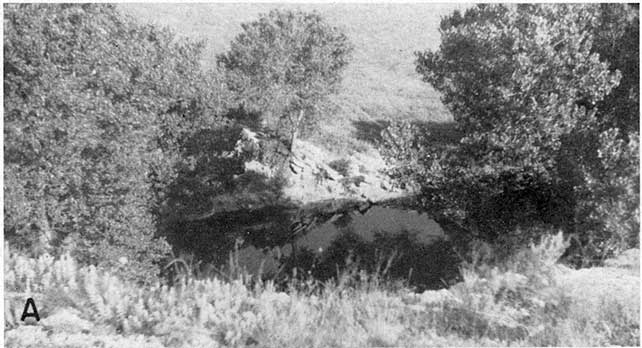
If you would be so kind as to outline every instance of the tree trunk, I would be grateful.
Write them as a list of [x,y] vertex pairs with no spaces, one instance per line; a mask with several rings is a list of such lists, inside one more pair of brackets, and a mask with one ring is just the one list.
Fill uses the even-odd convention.
[[303,109],[299,111],[299,114],[294,123],[294,126],[291,132],[290,146],[289,147],[290,152],[292,152],[293,151],[294,143],[296,140],[304,115],[304,111]]

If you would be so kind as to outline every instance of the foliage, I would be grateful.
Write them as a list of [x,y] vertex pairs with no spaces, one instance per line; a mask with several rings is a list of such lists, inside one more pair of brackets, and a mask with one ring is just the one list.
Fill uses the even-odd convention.
[[[220,122],[214,115],[221,112],[225,97],[214,75],[208,76],[201,72],[199,62],[202,44],[176,39],[170,31],[152,26],[142,26],[118,13],[112,5],[25,5],[5,5],[4,65],[5,155],[5,234],[14,242],[37,253],[54,246],[72,250],[81,262],[117,268],[140,280],[148,281],[158,273],[156,266],[168,253],[168,244],[155,236],[159,213],[167,200],[166,190],[186,161],[183,149],[195,130],[214,126]],[[127,267],[116,261],[122,256],[128,260]]]
[[[639,320],[639,306],[634,298],[626,304],[616,299],[608,292],[603,292],[599,295],[601,288],[588,292],[596,301],[587,306],[586,301],[570,291],[564,281],[564,275],[570,270],[557,263],[569,245],[560,232],[554,235],[544,234],[538,242],[523,246],[508,258],[495,255],[492,249],[482,243],[473,248],[473,262],[464,264],[462,268],[463,281],[450,288],[451,300],[445,303],[443,319],[438,323],[465,336],[487,337],[510,344],[541,346],[595,345],[608,344],[621,340],[627,344],[636,344],[639,340]],[[595,282],[596,286],[605,288],[609,286],[606,282]],[[620,319],[612,317],[616,312]]]
[[594,261],[637,242],[639,182],[638,114],[638,10],[628,5],[537,5],[479,5],[466,11],[463,15],[456,11],[441,22],[442,43],[438,51],[417,53],[417,71],[444,96],[442,100],[452,113],[463,136],[458,144],[431,146],[427,140],[431,134],[416,134],[411,125],[394,125],[387,134],[390,152],[399,165],[393,173],[401,182],[420,189],[424,206],[445,216],[467,231],[470,236],[493,242],[516,230],[536,232],[525,240],[537,236],[537,232],[553,226],[576,236],[580,246],[591,251],[583,253],[585,260]]
[[[580,159],[583,183],[576,188],[580,197],[577,210],[579,223],[575,230],[586,231],[580,235],[580,246],[585,246],[582,251],[585,256],[602,258],[606,255],[613,255],[626,248],[639,246],[639,83],[639,5],[611,5],[601,4],[600,9],[600,22],[594,30],[596,38],[592,50],[600,55],[600,58],[608,62],[610,71],[621,71],[620,84],[596,106],[597,112],[597,124],[581,129],[575,133],[569,156]],[[590,152],[586,150],[587,144],[594,144]]]
[[336,28],[329,25],[316,13],[272,10],[269,14],[260,16],[259,20],[241,25],[244,31],[236,37],[227,53],[218,56],[218,65],[226,70],[229,88],[236,93],[238,102],[248,111],[261,113],[263,125],[287,138],[290,148],[302,127],[314,121],[314,117],[325,107],[324,103],[329,95],[337,90],[341,79],[341,72],[346,65],[351,48],[345,35]]
[[[388,289],[374,277],[364,273],[343,275],[339,282],[327,282],[323,289],[293,285],[288,293],[277,291],[272,283],[257,283],[252,288],[238,280],[227,282],[216,279],[195,280],[187,279],[174,286],[140,286],[93,267],[81,267],[67,254],[57,259],[44,254],[35,260],[7,250],[4,261],[5,317],[5,346],[33,346],[47,342],[47,346],[70,346],[77,340],[117,342],[133,340],[155,346],[239,346],[248,345],[292,347],[407,346],[547,346],[639,345],[639,299],[636,307],[634,298],[621,297],[624,302],[613,297],[598,299],[596,307],[587,308],[582,298],[570,297],[557,280],[558,268],[554,261],[561,256],[566,243],[559,234],[545,238],[541,243],[525,248],[512,259],[494,264],[469,264],[463,268],[464,281],[448,289],[413,293],[402,287]],[[48,320],[67,307],[90,324],[83,333],[71,334],[61,329],[60,324]],[[34,295],[44,325],[54,329],[42,330],[42,326],[28,326],[18,320],[24,307],[24,295]],[[639,290],[639,276],[634,282]]]

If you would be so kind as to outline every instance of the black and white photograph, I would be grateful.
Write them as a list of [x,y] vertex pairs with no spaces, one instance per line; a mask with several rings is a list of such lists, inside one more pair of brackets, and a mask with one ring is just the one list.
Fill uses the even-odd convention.
[[346,347],[569,347],[640,346],[640,144],[639,3],[321,2],[144,2],[3,3],[3,192],[3,346],[20,348],[229,347],[305,348]]

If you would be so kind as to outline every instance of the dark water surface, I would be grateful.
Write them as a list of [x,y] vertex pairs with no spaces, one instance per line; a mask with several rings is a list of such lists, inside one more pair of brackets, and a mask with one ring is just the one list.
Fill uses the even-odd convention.
[[429,244],[436,239],[445,238],[445,234],[438,224],[426,214],[421,214],[415,211],[410,211],[399,209],[380,207],[372,207],[366,214],[362,215],[357,213],[353,214],[351,223],[345,228],[339,228],[332,223],[328,222],[319,227],[311,231],[298,242],[299,246],[308,248],[316,251],[320,249],[325,250],[344,230],[351,230],[367,241],[374,241],[375,233],[382,232],[391,235],[399,234],[404,231],[408,231],[412,234],[416,235],[418,242]]
[[[447,237],[441,227],[426,214],[408,210],[380,207],[372,207],[366,214],[352,213],[348,222],[344,224],[329,222],[311,230],[296,242],[297,253],[311,255],[326,260],[326,273],[335,273],[335,265],[341,265],[349,249],[357,249],[364,255],[356,255],[372,265],[373,250],[381,247],[389,249],[398,247],[399,258],[396,267],[396,273],[404,275],[414,271],[416,280],[420,278],[424,284],[431,282],[441,284],[441,279],[446,278],[456,267],[448,246]],[[274,272],[279,266],[278,256],[290,256],[292,249],[290,244],[267,251],[260,250],[252,246],[241,248],[238,255],[240,265],[253,274]]]

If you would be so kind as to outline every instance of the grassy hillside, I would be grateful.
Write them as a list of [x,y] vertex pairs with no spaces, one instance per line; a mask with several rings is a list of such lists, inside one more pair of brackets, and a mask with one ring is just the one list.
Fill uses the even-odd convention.
[[240,24],[256,19],[259,13],[264,13],[276,7],[306,10],[316,10],[331,23],[343,29],[355,47],[353,59],[345,73],[342,92],[333,98],[333,102],[338,106],[336,115],[326,115],[320,133],[311,136],[313,141],[335,151],[352,150],[363,151],[369,149],[368,138],[378,127],[381,121],[400,119],[440,122],[447,122],[452,119],[439,100],[439,95],[427,84],[422,82],[414,70],[414,51],[438,48],[440,38],[438,30],[440,18],[457,8],[466,7],[461,4],[292,4],[285,5],[270,4],[121,4],[122,11],[144,21],[171,27],[180,35],[208,41],[203,63],[207,67],[214,66],[216,55],[227,50],[230,41],[242,30]]

